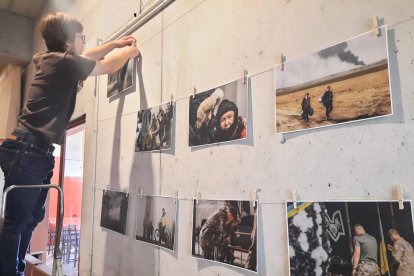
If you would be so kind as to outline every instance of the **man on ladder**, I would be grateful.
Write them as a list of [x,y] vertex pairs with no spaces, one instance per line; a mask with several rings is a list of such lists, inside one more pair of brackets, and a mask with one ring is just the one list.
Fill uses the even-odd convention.
[[[31,85],[27,92],[27,96],[21,114],[18,119],[18,125],[0,147],[0,162],[5,178],[5,184],[4,189],[13,185],[20,186],[38,184],[49,184],[54,166],[53,143],[62,144],[64,134],[74,110],[79,83],[91,75],[93,76],[114,73],[126,63],[128,59],[137,57],[139,53],[135,38],[128,36],[101,45],[83,53],[85,37],[82,33],[84,27],[78,20],[66,14],[60,13],[46,15],[41,21],[40,30],[48,51],[34,56],[35,72]],[[25,264],[24,259],[31,237],[32,231],[44,216],[44,205],[48,189],[16,189],[10,192],[6,203],[6,211],[3,230],[0,234],[0,276],[24,275]],[[124,48],[115,54],[106,55],[116,48]]]

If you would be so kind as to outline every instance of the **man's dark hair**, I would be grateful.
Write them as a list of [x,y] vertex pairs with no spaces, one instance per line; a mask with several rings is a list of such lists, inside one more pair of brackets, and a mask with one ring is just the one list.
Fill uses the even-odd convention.
[[40,23],[40,31],[44,40],[49,51],[60,52],[65,52],[67,47],[66,44],[67,41],[74,41],[76,33],[80,33],[83,31],[83,27],[81,23],[76,19],[66,14],[62,13],[53,13],[47,15],[43,17]]
[[227,208],[228,212],[232,215],[234,219],[237,219],[237,213],[238,213],[235,207],[231,206],[228,206]]

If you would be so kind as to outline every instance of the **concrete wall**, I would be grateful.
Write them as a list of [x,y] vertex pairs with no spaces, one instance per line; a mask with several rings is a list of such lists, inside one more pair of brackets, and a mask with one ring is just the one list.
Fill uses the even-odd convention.
[[3,72],[3,74],[0,78],[0,108],[2,116],[0,116],[0,139],[5,139],[8,134],[16,127],[17,123],[17,117],[19,113],[20,109],[21,93],[21,68],[12,65],[8,65]]
[[[86,113],[85,155],[82,221],[80,275],[248,275],[253,274],[231,267],[198,260],[191,257],[191,232],[192,200],[180,200],[179,205],[177,246],[174,254],[134,240],[136,197],[141,186],[146,194],[174,195],[177,189],[180,197],[190,199],[199,191],[204,198],[233,198],[250,199],[254,189],[260,188],[259,229],[259,275],[288,275],[287,237],[284,200],[290,198],[290,189],[297,189],[303,199],[392,199],[394,185],[403,185],[407,198],[412,198],[414,191],[411,182],[414,176],[414,145],[410,139],[414,133],[414,64],[412,0],[388,1],[294,1],[290,0],[260,1],[236,0],[177,0],[135,33],[142,54],[137,81],[137,91],[108,100],[106,96],[106,77],[89,80],[80,94],[74,117]],[[344,40],[369,30],[369,21],[374,14],[391,27],[388,32],[390,66],[394,108],[394,116],[379,119],[286,135],[286,143],[280,143],[282,136],[274,134],[274,118],[273,65],[278,62],[282,53],[289,59]],[[249,122],[249,139],[231,144],[190,149],[187,145],[188,125],[188,100],[184,98],[191,94],[194,86],[200,92],[240,77],[245,68],[252,74],[250,99],[252,115]],[[138,1],[74,1],[63,0],[51,2],[46,11],[64,11],[76,16],[83,22],[90,46],[95,42],[92,38],[105,38],[132,17],[132,13],[140,11]],[[133,153],[137,110],[169,101],[171,94],[178,99],[174,151],[167,153]],[[102,188],[131,192],[127,237],[104,229],[99,226]],[[40,41],[38,35],[35,39],[35,49],[42,49]],[[96,90],[99,96],[97,101],[94,95]]]
[[22,66],[26,66],[30,62],[32,50],[33,31],[33,20],[6,10],[0,9],[0,59],[4,62],[11,64]]

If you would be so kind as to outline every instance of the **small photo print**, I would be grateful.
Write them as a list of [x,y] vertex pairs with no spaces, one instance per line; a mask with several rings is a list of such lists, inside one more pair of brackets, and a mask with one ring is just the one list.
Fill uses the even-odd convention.
[[248,83],[247,78],[243,78],[222,86],[200,93],[194,95],[189,98],[189,146],[196,146],[208,144],[219,143],[235,140],[244,139],[247,137],[248,107]]
[[102,204],[101,219],[100,226],[114,231],[120,233],[124,235],[126,234],[127,214],[128,210],[128,199],[129,195],[123,192],[104,190],[103,193]]
[[174,245],[176,228],[177,204],[174,198],[167,197],[143,195],[138,198],[137,209],[137,220],[135,236],[137,241],[138,240],[149,243],[172,250],[174,250]]
[[414,275],[414,256],[413,251],[414,241],[413,222],[411,201],[404,201],[403,209],[399,209],[399,202],[393,201],[356,201],[342,202],[337,201],[333,202],[298,202],[296,209],[291,202],[287,202],[287,216],[290,276],[313,275],[334,275],[343,276],[364,275],[391,276]]
[[257,202],[228,200],[223,201],[217,200],[194,200],[193,224],[192,253],[194,257],[227,264],[257,272],[257,219],[256,210]]
[[387,32],[386,27],[381,27],[378,35],[374,30],[311,54],[286,62],[282,71],[280,66],[275,66],[276,133],[284,133],[329,126],[392,115],[392,105],[388,63]]
[[171,148],[173,128],[174,110],[174,102],[170,102],[165,104],[139,111],[137,117],[136,139],[135,146],[135,152],[144,151],[151,151],[166,150]]
[[111,97],[118,94],[122,92],[133,91],[135,88],[135,84],[136,78],[135,74],[136,70],[136,59],[129,59],[121,69],[116,72],[112,74],[108,74],[107,98]]

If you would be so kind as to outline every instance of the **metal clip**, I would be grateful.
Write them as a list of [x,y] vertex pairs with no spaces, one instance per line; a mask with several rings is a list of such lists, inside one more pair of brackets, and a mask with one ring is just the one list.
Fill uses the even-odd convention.
[[403,210],[404,208],[403,190],[403,188],[399,185],[397,188],[398,202],[399,206],[399,210]]
[[371,19],[371,24],[373,29],[375,29],[375,34],[377,37],[381,36],[381,30],[379,25],[379,21],[377,16],[373,16]]
[[174,200],[174,204],[177,204],[178,200],[178,190],[176,190]]
[[243,84],[246,84],[247,83],[248,73],[247,69],[244,69],[243,74]]
[[196,197],[196,205],[198,206],[199,205],[199,201],[201,197],[201,193],[198,191],[197,190]]
[[284,71],[284,66],[286,59],[286,58],[282,53],[281,56],[280,61],[281,67],[281,71]]
[[297,190],[294,189],[290,192],[292,192],[292,196],[294,209],[298,208],[297,207]]
[[143,195],[143,187],[140,187],[139,198],[142,199]]
[[258,195],[260,191],[261,193],[261,189],[257,188],[258,189],[254,189],[254,193],[253,206],[255,209],[257,206],[259,197],[258,199]]
[[192,96],[194,99],[197,91],[196,87],[193,87],[193,94]]

